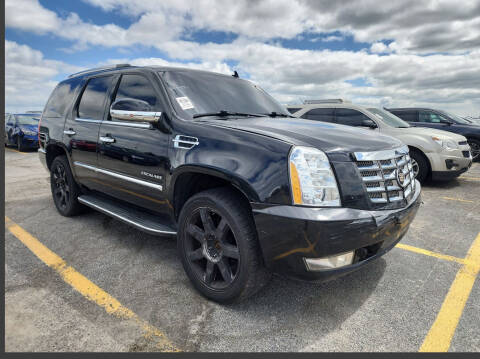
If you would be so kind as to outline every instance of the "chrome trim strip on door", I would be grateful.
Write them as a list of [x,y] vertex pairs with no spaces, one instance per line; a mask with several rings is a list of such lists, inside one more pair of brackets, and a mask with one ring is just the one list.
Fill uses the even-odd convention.
[[109,121],[104,121],[103,124],[108,124],[112,125],[128,127],[139,128],[151,129],[152,127],[153,126],[149,123],[137,123],[127,122]]
[[92,166],[75,160],[74,165],[77,166],[91,170],[95,172],[100,173],[107,175],[127,181],[148,187],[162,191],[163,191],[163,186],[159,184],[152,183],[128,176],[124,175],[118,173]]
[[77,198],[79,202],[106,214],[121,220],[134,226],[144,230],[151,233],[164,234],[175,235],[178,233],[175,231],[165,231],[159,230],[149,227],[147,227],[139,223],[129,219],[119,214],[106,209],[100,206],[85,199],[81,196]]
[[81,122],[94,123],[100,123],[103,121],[99,120],[83,118],[75,118],[75,121]]

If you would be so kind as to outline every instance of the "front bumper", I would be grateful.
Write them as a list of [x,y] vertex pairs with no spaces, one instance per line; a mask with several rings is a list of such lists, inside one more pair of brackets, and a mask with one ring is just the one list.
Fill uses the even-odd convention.
[[[417,180],[415,194],[405,208],[394,210],[374,211],[345,208],[315,208],[277,205],[268,207],[252,204],[256,226],[265,264],[272,271],[288,276],[306,280],[329,280],[353,271],[381,256],[394,247],[406,233],[419,208],[421,187]],[[352,264],[340,268],[318,271],[310,271],[306,269],[304,258],[321,258],[343,253],[355,250],[355,256]]]
[[432,171],[432,179],[436,180],[451,179],[468,170],[472,163],[472,158],[470,148],[467,144],[466,146],[462,146],[458,149],[450,151],[434,152],[426,153],[430,163]]
[[22,146],[26,148],[38,148],[39,146],[38,137],[36,136],[25,135],[21,137]]

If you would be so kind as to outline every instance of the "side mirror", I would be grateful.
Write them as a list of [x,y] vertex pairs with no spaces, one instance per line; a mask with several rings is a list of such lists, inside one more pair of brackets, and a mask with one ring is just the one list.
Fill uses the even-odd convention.
[[162,114],[161,112],[152,111],[151,106],[145,101],[136,99],[128,98],[116,100],[110,107],[110,114],[113,119],[140,122],[148,122],[153,123],[158,122]]
[[361,126],[364,127],[369,127],[370,129],[374,129],[378,127],[376,123],[372,120],[370,119],[363,119],[362,122]]

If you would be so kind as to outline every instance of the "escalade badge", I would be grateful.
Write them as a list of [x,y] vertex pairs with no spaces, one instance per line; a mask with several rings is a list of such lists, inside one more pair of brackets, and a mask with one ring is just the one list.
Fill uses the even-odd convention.
[[397,170],[397,180],[399,184],[403,187],[405,179],[405,175],[402,170],[398,169],[400,170]]

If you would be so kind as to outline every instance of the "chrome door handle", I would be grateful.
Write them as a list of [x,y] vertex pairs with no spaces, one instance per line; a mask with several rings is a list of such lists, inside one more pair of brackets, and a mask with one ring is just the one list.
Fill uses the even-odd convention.
[[76,132],[71,129],[67,130],[64,130],[63,133],[67,135],[71,136],[76,134]]
[[104,136],[100,136],[100,138],[99,138],[101,142],[106,143],[111,143],[115,142],[115,139],[111,137]]

